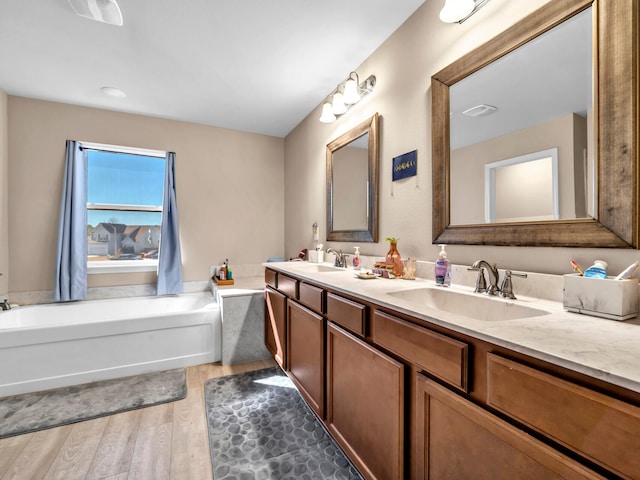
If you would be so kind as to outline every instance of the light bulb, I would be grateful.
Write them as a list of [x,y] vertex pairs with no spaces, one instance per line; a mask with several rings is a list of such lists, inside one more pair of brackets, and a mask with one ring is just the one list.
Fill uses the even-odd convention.
[[357,103],[360,99],[360,95],[358,91],[358,85],[354,79],[351,78],[345,82],[344,92],[343,99],[344,103],[349,105]]
[[343,93],[337,92],[333,95],[332,112],[336,115],[341,115],[343,114],[348,110],[343,100]]
[[323,123],[330,123],[336,120],[336,118],[332,111],[332,107],[331,103],[327,102],[326,101],[323,105],[322,112],[321,116],[319,120]]
[[459,21],[471,14],[475,7],[475,3],[474,0],[446,0],[444,6],[440,12],[440,20],[446,23],[454,23]]

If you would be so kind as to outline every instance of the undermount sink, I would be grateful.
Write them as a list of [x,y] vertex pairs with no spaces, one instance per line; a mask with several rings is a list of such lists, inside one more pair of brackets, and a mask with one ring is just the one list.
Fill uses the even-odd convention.
[[460,315],[474,319],[488,321],[511,320],[546,315],[550,312],[519,304],[513,301],[500,298],[493,298],[478,294],[470,294],[443,288],[435,288],[422,288],[387,292],[387,294],[395,298],[405,300],[420,306],[436,309],[453,314]]
[[295,266],[295,268],[299,268],[302,271],[315,273],[332,272],[344,271],[344,268],[337,267],[329,265],[309,263],[298,262]]

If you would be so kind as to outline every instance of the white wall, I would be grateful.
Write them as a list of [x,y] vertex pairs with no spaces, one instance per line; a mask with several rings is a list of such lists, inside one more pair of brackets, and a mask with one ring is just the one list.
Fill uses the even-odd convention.
[[[432,243],[431,126],[430,77],[441,69],[545,4],[547,0],[514,1],[493,0],[464,24],[444,24],[437,18],[443,2],[427,1],[377,50],[357,70],[361,79],[375,73],[378,81],[374,93],[333,124],[323,124],[318,121],[321,101],[328,92],[318,92],[318,107],[285,138],[285,254],[290,255],[313,245],[311,225],[317,221],[319,225],[326,225],[325,196],[325,145],[376,112],[380,113],[380,158],[379,241],[376,245],[359,243],[363,254],[384,256],[389,248],[383,238],[390,236],[399,237],[398,249],[403,256],[426,260],[435,260],[438,250]],[[468,246],[451,245],[447,249],[452,263],[469,264],[481,258],[497,263],[499,267],[546,273],[571,273],[569,262],[572,258],[587,267],[595,258],[602,258],[609,263],[611,272],[621,270],[640,256],[637,251],[629,250]],[[418,177],[392,183],[391,178],[392,157],[414,150],[418,150]],[[352,252],[354,243],[326,242],[326,227],[320,231],[322,244]]]

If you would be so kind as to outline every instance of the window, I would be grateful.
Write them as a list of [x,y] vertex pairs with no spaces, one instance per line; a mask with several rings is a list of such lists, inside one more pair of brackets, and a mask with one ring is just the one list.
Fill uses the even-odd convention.
[[93,144],[82,142],[82,147],[87,151],[87,232],[88,272],[93,273],[145,271],[154,271],[157,267],[162,219],[166,160],[166,152]]

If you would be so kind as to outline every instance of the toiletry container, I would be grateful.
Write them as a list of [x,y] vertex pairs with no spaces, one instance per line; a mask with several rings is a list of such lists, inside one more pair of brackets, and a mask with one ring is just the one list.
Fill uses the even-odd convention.
[[354,270],[359,270],[361,269],[360,264],[360,256],[359,247],[357,246],[353,248],[355,248],[355,253],[353,256],[352,263]]
[[591,278],[606,278],[607,276],[606,272],[607,264],[605,261],[600,260],[596,260],[593,265],[584,271],[584,277]]
[[440,244],[441,249],[438,255],[438,257],[435,263],[435,280],[437,285],[450,286],[451,280],[450,281],[451,272],[450,265],[447,254],[445,250],[445,244]]

